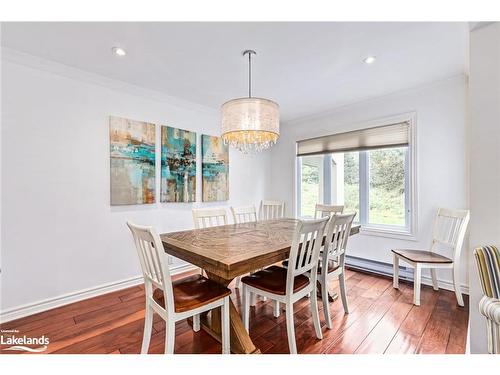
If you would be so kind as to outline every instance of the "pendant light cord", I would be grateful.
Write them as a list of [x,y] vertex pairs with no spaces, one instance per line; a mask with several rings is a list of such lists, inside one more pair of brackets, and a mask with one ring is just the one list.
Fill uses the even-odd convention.
[[248,53],[249,65],[249,91],[248,95],[250,99],[251,97],[251,53]]

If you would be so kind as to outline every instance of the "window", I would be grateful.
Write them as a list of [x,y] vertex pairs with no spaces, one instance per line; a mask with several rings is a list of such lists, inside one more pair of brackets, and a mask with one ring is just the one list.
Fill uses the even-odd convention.
[[[297,213],[299,217],[313,217],[315,203],[344,205],[344,212],[357,212],[355,221],[361,224],[365,231],[392,232],[406,235],[413,234],[412,225],[411,172],[410,168],[411,147],[408,134],[407,145],[400,141],[395,142],[394,147],[386,144],[379,148],[373,144],[368,147],[346,147],[346,151],[338,152],[330,145],[339,145],[338,140],[329,136],[328,142],[321,138],[322,146],[316,146],[309,139],[307,146],[310,151],[314,147],[322,147],[322,151],[334,151],[313,155],[297,155],[298,166]],[[364,141],[368,138],[358,131],[355,136]],[[346,143],[347,133],[342,133],[342,142]],[[408,123],[406,132],[410,132]],[[301,151],[299,141],[298,154]]]

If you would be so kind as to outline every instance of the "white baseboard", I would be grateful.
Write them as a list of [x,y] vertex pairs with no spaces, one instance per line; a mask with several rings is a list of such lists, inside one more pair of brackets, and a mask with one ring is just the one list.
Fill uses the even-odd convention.
[[[369,260],[350,256],[346,256],[346,265],[351,268],[392,277],[393,273],[392,264]],[[400,266],[400,270],[399,275],[401,280],[413,281],[413,272],[411,267]],[[454,287],[452,282],[447,280],[438,279],[438,284],[439,288],[451,291],[454,291]],[[422,284],[432,286],[432,281],[430,277],[422,275]],[[461,287],[463,293],[469,295],[469,286],[462,284]]]
[[[141,275],[126,279],[101,285],[94,287],[85,289],[55,297],[24,305],[5,310],[0,312],[0,324],[45,311],[79,301],[115,291],[138,285],[143,283],[143,276]],[[198,268],[190,264],[185,264],[170,269],[171,275],[175,275],[181,273],[193,270]]]

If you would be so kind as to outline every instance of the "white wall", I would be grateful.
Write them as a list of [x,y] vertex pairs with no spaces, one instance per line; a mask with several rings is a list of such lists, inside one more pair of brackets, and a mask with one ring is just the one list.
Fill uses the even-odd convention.
[[[192,228],[191,208],[208,204],[188,204],[163,203],[122,207],[110,207],[108,116],[113,115],[183,128],[211,135],[219,134],[219,112],[142,90],[46,61],[10,52],[3,60],[2,71],[2,247],[1,258],[2,270],[1,311],[9,310],[20,306],[140,275],[139,265],[125,221],[129,219],[138,223],[155,225],[159,233]],[[264,195],[269,174],[270,155],[266,153],[255,157],[246,156],[230,151],[230,201],[209,205],[220,206],[258,204]],[[159,164],[157,158],[157,196],[159,196]],[[199,176],[197,194],[201,198],[201,180]],[[177,260],[172,267],[178,267],[182,264]],[[52,73],[59,70],[62,75]]]
[[[471,222],[470,234],[471,254],[473,248],[483,245],[492,244],[500,245],[500,22],[472,31],[470,41],[469,130],[470,177],[470,192]],[[470,353],[487,353],[487,341],[485,320],[478,311],[478,303],[482,295],[476,269],[471,255],[470,271],[471,277],[470,312]]]
[[[291,207],[294,203],[295,167],[295,142],[302,139],[351,130],[358,127],[360,123],[409,112],[416,112],[418,207],[418,236],[416,242],[362,234],[353,237],[350,241],[349,255],[388,263],[392,263],[390,248],[407,248],[426,249],[430,244],[432,220],[438,207],[467,208],[465,137],[466,84],[465,77],[457,76],[437,83],[340,108],[334,111],[312,118],[283,125],[281,139],[272,152],[272,178],[273,196],[287,199],[290,214],[294,212]],[[441,271],[438,276],[441,281],[452,282],[451,272]],[[462,284],[467,285],[467,268],[464,263],[462,275]]]

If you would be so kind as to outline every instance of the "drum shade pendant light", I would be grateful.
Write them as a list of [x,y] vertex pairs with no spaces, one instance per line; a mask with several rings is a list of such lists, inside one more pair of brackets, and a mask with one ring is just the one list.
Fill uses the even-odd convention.
[[237,149],[244,153],[250,153],[259,152],[272,146],[277,142],[279,135],[279,105],[273,101],[267,99],[252,97],[251,88],[251,57],[257,53],[252,50],[245,50],[242,56],[248,56],[249,70],[248,78],[249,82],[248,89],[248,98],[243,98],[233,99],[223,104],[221,108],[222,116],[222,138],[225,144]]

